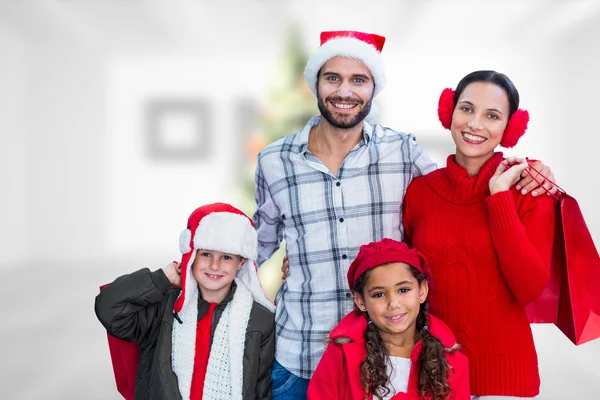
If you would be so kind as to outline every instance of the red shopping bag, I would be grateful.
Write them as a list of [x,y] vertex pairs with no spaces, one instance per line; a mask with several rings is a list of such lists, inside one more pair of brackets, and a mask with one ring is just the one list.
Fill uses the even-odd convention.
[[[109,348],[117,389],[125,400],[133,400],[136,380],[136,374],[140,355],[139,346],[135,343],[122,340],[107,333]],[[99,288],[101,290],[108,285],[104,285]]]
[[576,346],[600,337],[600,258],[577,201],[560,188],[560,194],[556,196],[557,200],[555,237],[551,265],[551,279],[540,297],[525,308],[531,323],[554,323]]

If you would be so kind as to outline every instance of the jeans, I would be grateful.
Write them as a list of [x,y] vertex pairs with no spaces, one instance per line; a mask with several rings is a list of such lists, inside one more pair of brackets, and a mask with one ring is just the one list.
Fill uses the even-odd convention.
[[308,386],[309,380],[301,378],[291,373],[275,360],[271,374],[272,400],[306,400]]

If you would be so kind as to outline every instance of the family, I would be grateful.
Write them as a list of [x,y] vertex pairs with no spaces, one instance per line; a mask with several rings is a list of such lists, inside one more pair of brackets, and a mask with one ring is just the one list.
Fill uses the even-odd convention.
[[[304,128],[267,146],[258,156],[255,196],[258,208],[252,220],[232,205],[220,203],[205,205],[192,212],[180,237],[181,260],[156,271],[143,269],[118,278],[97,295],[94,312],[109,334],[140,346],[134,399],[395,399],[468,400],[531,399],[539,395],[540,381],[537,356],[525,307],[539,296],[550,278],[549,262],[554,231],[555,190],[550,169],[541,162],[504,156],[496,147],[514,147],[527,128],[529,113],[519,107],[518,89],[506,75],[493,71],[475,71],[465,76],[454,89],[442,90],[437,114],[444,128],[449,129],[457,149],[439,170],[412,136],[372,123],[372,101],[387,85],[382,53],[385,37],[354,31],[322,32],[321,44],[308,60],[304,75],[321,111]],[[284,281],[273,304],[265,297],[255,269],[272,256],[285,239]]]

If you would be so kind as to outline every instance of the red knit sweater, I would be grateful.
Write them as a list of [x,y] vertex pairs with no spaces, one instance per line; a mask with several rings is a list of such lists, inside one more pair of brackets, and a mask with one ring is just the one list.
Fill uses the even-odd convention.
[[405,241],[424,252],[432,267],[431,312],[447,324],[454,333],[469,359],[471,394],[476,395],[495,395],[533,397],[539,393],[539,377],[536,351],[524,306],[537,298],[549,279],[549,264],[554,227],[554,200],[548,196],[524,196],[513,189],[490,196],[488,183],[502,159],[502,153],[496,153],[481,169],[477,176],[468,177],[466,170],[456,164],[453,154],[447,158],[447,167],[411,181],[404,200]]

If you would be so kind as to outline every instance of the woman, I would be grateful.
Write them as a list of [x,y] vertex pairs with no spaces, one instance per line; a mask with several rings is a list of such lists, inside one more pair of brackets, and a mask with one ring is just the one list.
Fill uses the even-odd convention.
[[432,276],[431,311],[451,328],[469,359],[471,393],[475,399],[532,398],[538,395],[540,386],[537,358],[531,331],[524,307],[539,296],[550,276],[549,264],[554,227],[554,202],[551,196],[522,196],[513,185],[528,167],[526,160],[515,158],[504,159],[501,153],[495,152],[497,146],[513,147],[525,131],[528,119],[527,111],[519,110],[519,93],[508,77],[494,71],[476,71],[464,77],[457,86],[456,92],[446,89],[440,99],[439,115],[444,127],[449,128],[456,146],[456,153],[448,157],[446,167],[411,181],[404,200],[404,218],[405,240],[409,245],[422,251],[431,264]]

